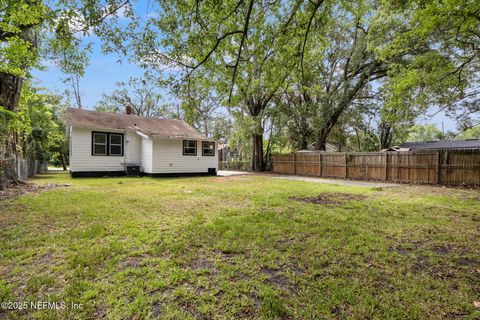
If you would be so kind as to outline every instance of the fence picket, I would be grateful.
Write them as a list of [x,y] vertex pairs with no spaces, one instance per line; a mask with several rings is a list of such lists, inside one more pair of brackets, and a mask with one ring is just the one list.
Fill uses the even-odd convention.
[[285,174],[311,175],[319,177],[345,178],[350,179],[404,182],[455,185],[480,185],[480,149],[458,149],[442,152],[438,150],[429,150],[402,152],[373,152],[369,153],[349,152],[314,152],[308,153],[302,152],[287,154],[280,154],[272,155],[272,167],[274,173]]

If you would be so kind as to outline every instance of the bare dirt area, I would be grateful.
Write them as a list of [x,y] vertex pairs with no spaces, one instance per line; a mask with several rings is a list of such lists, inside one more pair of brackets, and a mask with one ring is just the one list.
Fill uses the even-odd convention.
[[17,197],[22,195],[31,193],[47,191],[53,189],[71,186],[71,184],[39,184],[25,183],[13,183],[9,185],[6,189],[0,191],[0,202],[8,199]]
[[324,205],[329,205],[336,206],[341,205],[349,201],[356,200],[354,201],[363,200],[366,196],[350,194],[342,193],[326,193],[320,195],[316,197],[290,197],[289,199],[300,202],[315,204]]

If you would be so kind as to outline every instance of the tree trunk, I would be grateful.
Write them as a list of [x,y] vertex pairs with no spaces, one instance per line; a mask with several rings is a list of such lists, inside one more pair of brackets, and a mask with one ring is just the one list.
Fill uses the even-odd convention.
[[320,133],[317,138],[315,145],[315,149],[318,150],[322,151],[326,151],[326,140],[330,131],[331,130],[325,127],[321,129]]
[[65,160],[65,156],[63,152],[59,152],[61,163],[64,171],[68,170],[67,169],[66,163]]
[[255,172],[264,171],[265,169],[264,161],[263,142],[263,137],[264,129],[262,123],[261,117],[261,113],[265,108],[268,100],[255,101],[254,97],[252,96],[247,99],[247,105],[250,115],[254,121],[255,125],[252,129],[251,137],[252,139],[252,149],[251,166],[251,170]]
[[304,150],[308,149],[308,136],[304,135],[303,135],[299,138],[301,139],[299,143],[299,148],[300,150]]
[[387,124],[382,124],[381,127],[381,135],[380,140],[381,138],[380,145],[381,143],[380,149],[386,149],[390,147],[392,141],[393,135],[393,131],[391,126]]
[[[0,107],[4,107],[5,109],[13,112],[17,108],[19,101],[23,80],[22,78],[6,73],[0,72]],[[3,172],[0,177],[0,185],[1,184],[0,188],[5,187],[10,182],[17,182],[18,175],[16,163],[17,159],[16,153],[17,135],[14,131],[11,135],[7,135],[4,141],[0,140],[0,143],[7,145],[4,156],[8,159],[14,159],[12,163],[3,168]]]
[[[349,83],[347,88],[342,99],[337,103],[339,104],[332,103],[331,106],[337,106],[334,110],[333,114],[328,118],[325,124],[321,130],[317,138],[316,145],[316,149],[325,151],[326,145],[326,140],[330,132],[338,120],[343,111],[348,108],[351,103],[355,98],[358,92],[362,90],[369,81],[370,76],[374,74],[377,69],[381,64],[378,62],[374,62],[361,75],[357,82],[351,88]],[[328,100],[332,101],[331,99]]]
[[254,133],[253,135],[252,133],[252,153],[251,166],[251,170],[255,172],[264,171],[263,147],[263,134]]
[[0,73],[0,106],[10,111],[14,111],[17,107],[19,102],[20,94],[23,82],[23,78],[17,77],[17,76],[1,72]]
[[339,106],[326,122],[325,124],[320,131],[319,136],[318,134],[315,146],[316,149],[322,151],[326,151],[326,146],[327,138],[336,123],[337,123],[338,119],[347,105],[345,104],[340,107]]

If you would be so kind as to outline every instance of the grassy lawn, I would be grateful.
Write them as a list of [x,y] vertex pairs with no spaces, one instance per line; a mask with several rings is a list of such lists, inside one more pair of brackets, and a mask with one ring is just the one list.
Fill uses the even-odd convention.
[[[480,311],[473,303],[480,300],[480,196],[479,191],[413,186],[385,189],[337,186],[253,176],[224,178],[214,177],[165,179],[147,178],[119,178],[71,179],[67,174],[57,173],[35,178],[34,183],[69,183],[74,185],[26,195],[0,202],[0,301],[61,301],[82,304],[81,309],[49,310],[0,311],[0,318],[25,319],[235,319],[239,318],[322,319],[425,319],[480,318]],[[319,197],[314,202],[304,198]]]

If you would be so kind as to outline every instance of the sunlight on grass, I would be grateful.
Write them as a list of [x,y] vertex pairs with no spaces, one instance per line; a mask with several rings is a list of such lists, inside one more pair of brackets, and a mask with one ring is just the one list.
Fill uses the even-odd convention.
[[[71,179],[67,174],[57,173],[37,177],[33,183],[73,185],[29,194],[2,202],[0,212],[0,301],[63,301],[82,305],[82,309],[50,310],[0,311],[0,318],[25,319],[83,319],[97,318],[122,319],[133,318],[192,319],[205,318],[222,319],[245,318],[255,319],[374,318],[453,318],[461,316],[476,318],[480,317],[472,302],[478,300],[480,251],[478,247],[480,220],[478,191],[415,186],[381,189],[328,185],[251,176],[225,178],[215,177],[158,179],[152,178],[115,178]],[[294,200],[321,196],[327,203],[310,203]]]

